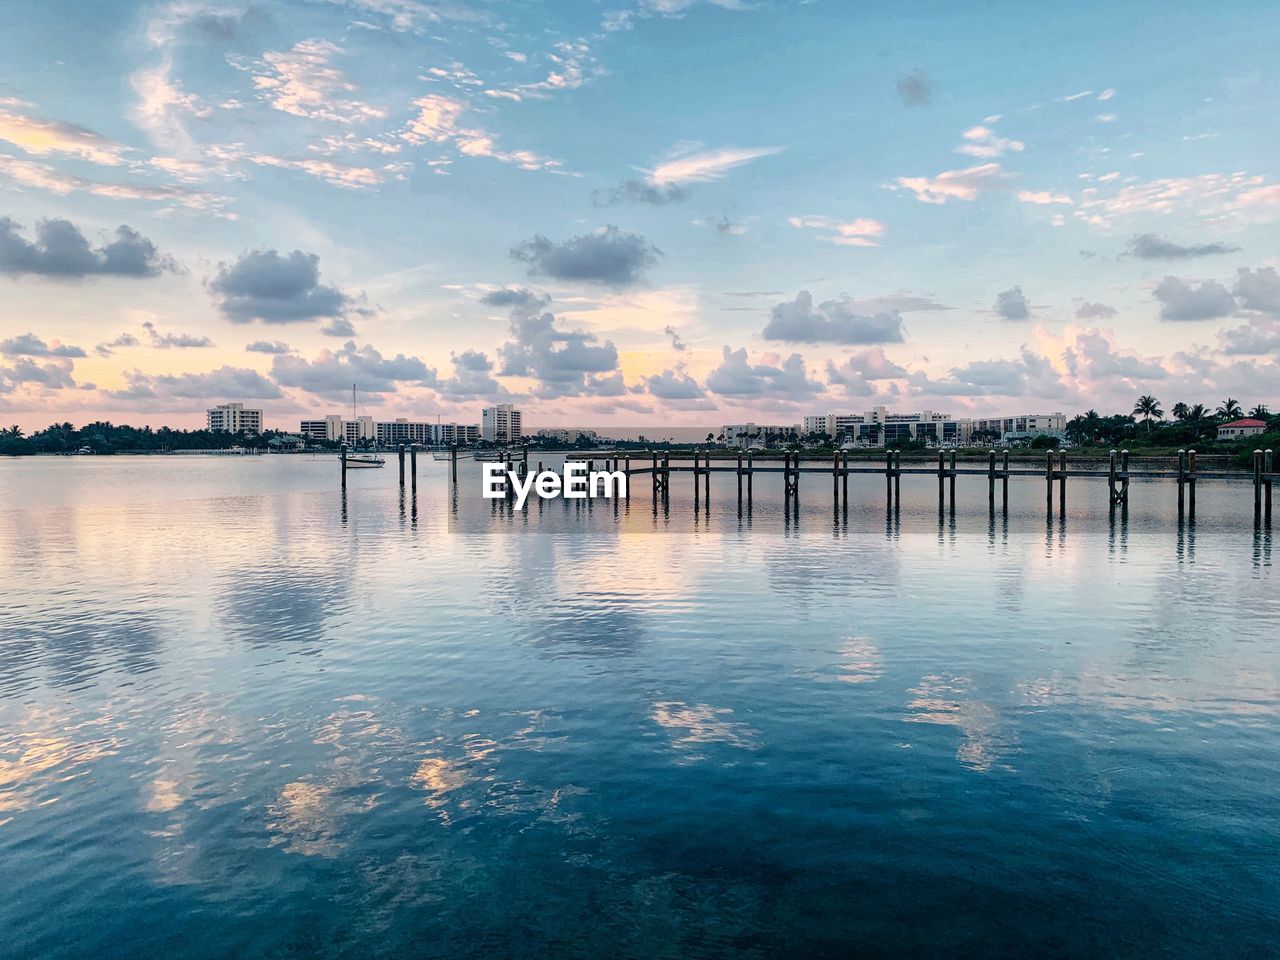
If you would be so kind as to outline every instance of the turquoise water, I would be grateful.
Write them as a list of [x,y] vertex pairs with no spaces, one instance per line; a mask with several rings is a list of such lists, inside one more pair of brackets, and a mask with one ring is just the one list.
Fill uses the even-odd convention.
[[715,477],[710,510],[693,511],[691,477],[674,478],[670,510],[653,511],[644,479],[630,504],[567,508],[560,501],[515,516],[464,491],[454,510],[441,464],[420,461],[418,496],[401,499],[393,468],[352,474],[344,498],[332,459],[175,457],[46,459],[0,462],[0,869],[0,953],[7,957],[792,956],[1273,956],[1280,938],[1280,606],[1270,532],[1254,530],[1248,489],[1204,484],[1195,526],[1177,524],[1173,486],[1136,483],[1129,512],[1112,517],[1102,483],[1072,485],[1065,519],[1045,516],[1043,483],[1014,484],[1009,518],[988,516],[985,481],[962,482],[956,516],[937,514],[935,480],[904,477],[901,511],[886,512],[882,479],[853,481],[848,514],[833,511],[829,478],[804,478],[800,515],[782,512],[779,477],[757,478],[752,514],[739,518],[732,477]]

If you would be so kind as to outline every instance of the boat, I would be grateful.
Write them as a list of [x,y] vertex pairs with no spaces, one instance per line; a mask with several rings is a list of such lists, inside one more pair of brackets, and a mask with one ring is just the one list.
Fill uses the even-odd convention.
[[[346,452],[344,460],[346,469],[380,468],[385,465],[385,459],[373,453],[364,453]],[[353,383],[352,390],[352,423],[359,425],[359,418],[357,410],[357,385]],[[358,425],[355,439],[358,439]]]

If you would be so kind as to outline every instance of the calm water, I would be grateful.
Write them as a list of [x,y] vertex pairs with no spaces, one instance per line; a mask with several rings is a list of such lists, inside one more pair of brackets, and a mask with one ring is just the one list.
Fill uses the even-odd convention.
[[353,474],[343,499],[332,459],[272,458],[38,459],[0,463],[0,953],[7,957],[776,956],[1275,956],[1280,934],[1280,609],[1270,533],[1255,531],[1245,488],[1202,485],[1197,525],[1178,527],[1172,485],[1135,485],[1129,514],[1110,517],[1102,483],[1072,485],[1067,518],[1045,518],[1042,483],[1015,484],[1009,518],[988,519],[985,482],[962,479],[956,517],[937,515],[935,480],[904,477],[901,513],[885,514],[882,480],[854,482],[848,516],[832,512],[829,478],[805,478],[800,517],[782,514],[775,477],[757,479],[754,512],[739,520],[732,478],[717,477],[709,512],[693,513],[690,477],[674,478],[670,512],[653,513],[644,480],[629,507],[548,505],[514,517],[466,495],[452,511],[441,463],[421,462],[418,497],[401,501],[393,468]]

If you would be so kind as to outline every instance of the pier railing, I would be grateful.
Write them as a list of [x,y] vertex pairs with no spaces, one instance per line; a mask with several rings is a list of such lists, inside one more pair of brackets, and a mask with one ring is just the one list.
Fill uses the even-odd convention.
[[[1233,481],[1250,485],[1255,521],[1271,526],[1274,482],[1280,479],[1273,450],[1254,450],[1250,470],[1230,469],[1220,464],[1209,470],[1200,464],[1196,450],[1180,450],[1175,458],[1143,458],[1143,469],[1136,469],[1129,450],[1111,450],[1106,460],[1069,462],[1066,452],[1046,452],[1042,466],[1025,460],[1012,464],[1009,451],[988,450],[985,463],[971,458],[959,461],[955,450],[938,452],[936,461],[902,461],[900,451],[886,451],[881,460],[853,459],[847,451],[837,451],[826,457],[790,452],[771,458],[756,458],[751,450],[728,453],[695,450],[689,459],[672,460],[670,452],[643,451],[634,456],[616,456],[598,461],[606,470],[621,472],[628,478],[649,476],[654,506],[669,501],[673,473],[691,475],[693,498],[710,503],[712,473],[734,474],[739,504],[752,505],[755,475],[780,475],[786,502],[799,501],[802,476],[830,476],[835,506],[848,505],[849,476],[883,476],[889,506],[899,503],[901,477],[913,475],[937,477],[939,509],[955,510],[957,480],[961,477],[986,478],[990,510],[1008,510],[1010,480],[1045,482],[1046,507],[1051,513],[1056,505],[1065,516],[1068,480],[1106,480],[1111,505],[1128,505],[1132,480],[1176,480],[1179,518],[1194,518],[1198,481]],[[501,463],[518,476],[526,476],[530,468],[528,448],[503,450]],[[417,488],[417,447],[409,447],[408,459],[413,490]],[[406,446],[398,447],[400,487],[406,483]],[[457,486],[457,447],[450,457],[450,484]],[[596,469],[597,459],[583,456],[590,472]],[[342,454],[342,483],[346,484],[346,449]]]

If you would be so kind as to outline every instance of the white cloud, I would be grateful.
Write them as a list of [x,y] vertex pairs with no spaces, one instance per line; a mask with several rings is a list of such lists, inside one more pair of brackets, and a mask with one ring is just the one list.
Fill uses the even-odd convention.
[[1021,202],[1039,205],[1061,204],[1068,205],[1074,203],[1069,195],[1061,194],[1056,194],[1049,191],[1035,191],[1023,190],[1018,192],[1017,197]]
[[1006,177],[998,163],[987,163],[964,169],[945,171],[933,178],[919,177],[899,177],[895,182],[897,187],[911,191],[920,202],[934,204],[944,204],[951,200],[972,201],[982,192],[1000,187]]
[[387,111],[364,102],[344,96],[357,90],[342,71],[331,65],[332,58],[343,50],[328,40],[312,38],[298,42],[289,51],[268,51],[262,55],[267,72],[253,76],[253,83],[273,108],[295,116],[346,124],[385,117]]
[[1007,152],[1022,152],[1025,148],[1025,142],[999,137],[990,126],[980,125],[970,128],[963,132],[962,136],[965,142],[956,148],[956,152],[982,159],[989,159],[1001,156]]
[[861,218],[842,222],[830,217],[817,215],[790,217],[788,222],[791,226],[801,229],[809,229],[821,231],[825,234],[821,239],[837,245],[870,247],[877,246],[886,229],[884,223],[870,218]]
[[6,108],[20,105],[18,101],[0,99],[0,140],[14,144],[28,154],[41,157],[56,153],[70,155],[104,165],[119,165],[124,163],[125,148],[87,128],[69,123],[26,115]]
[[703,182],[720,179],[729,171],[757,159],[782,152],[782,147],[741,148],[728,147],[711,150],[698,150],[695,146],[692,151],[673,156],[657,165],[649,174],[650,181],[656,185],[676,183]]

